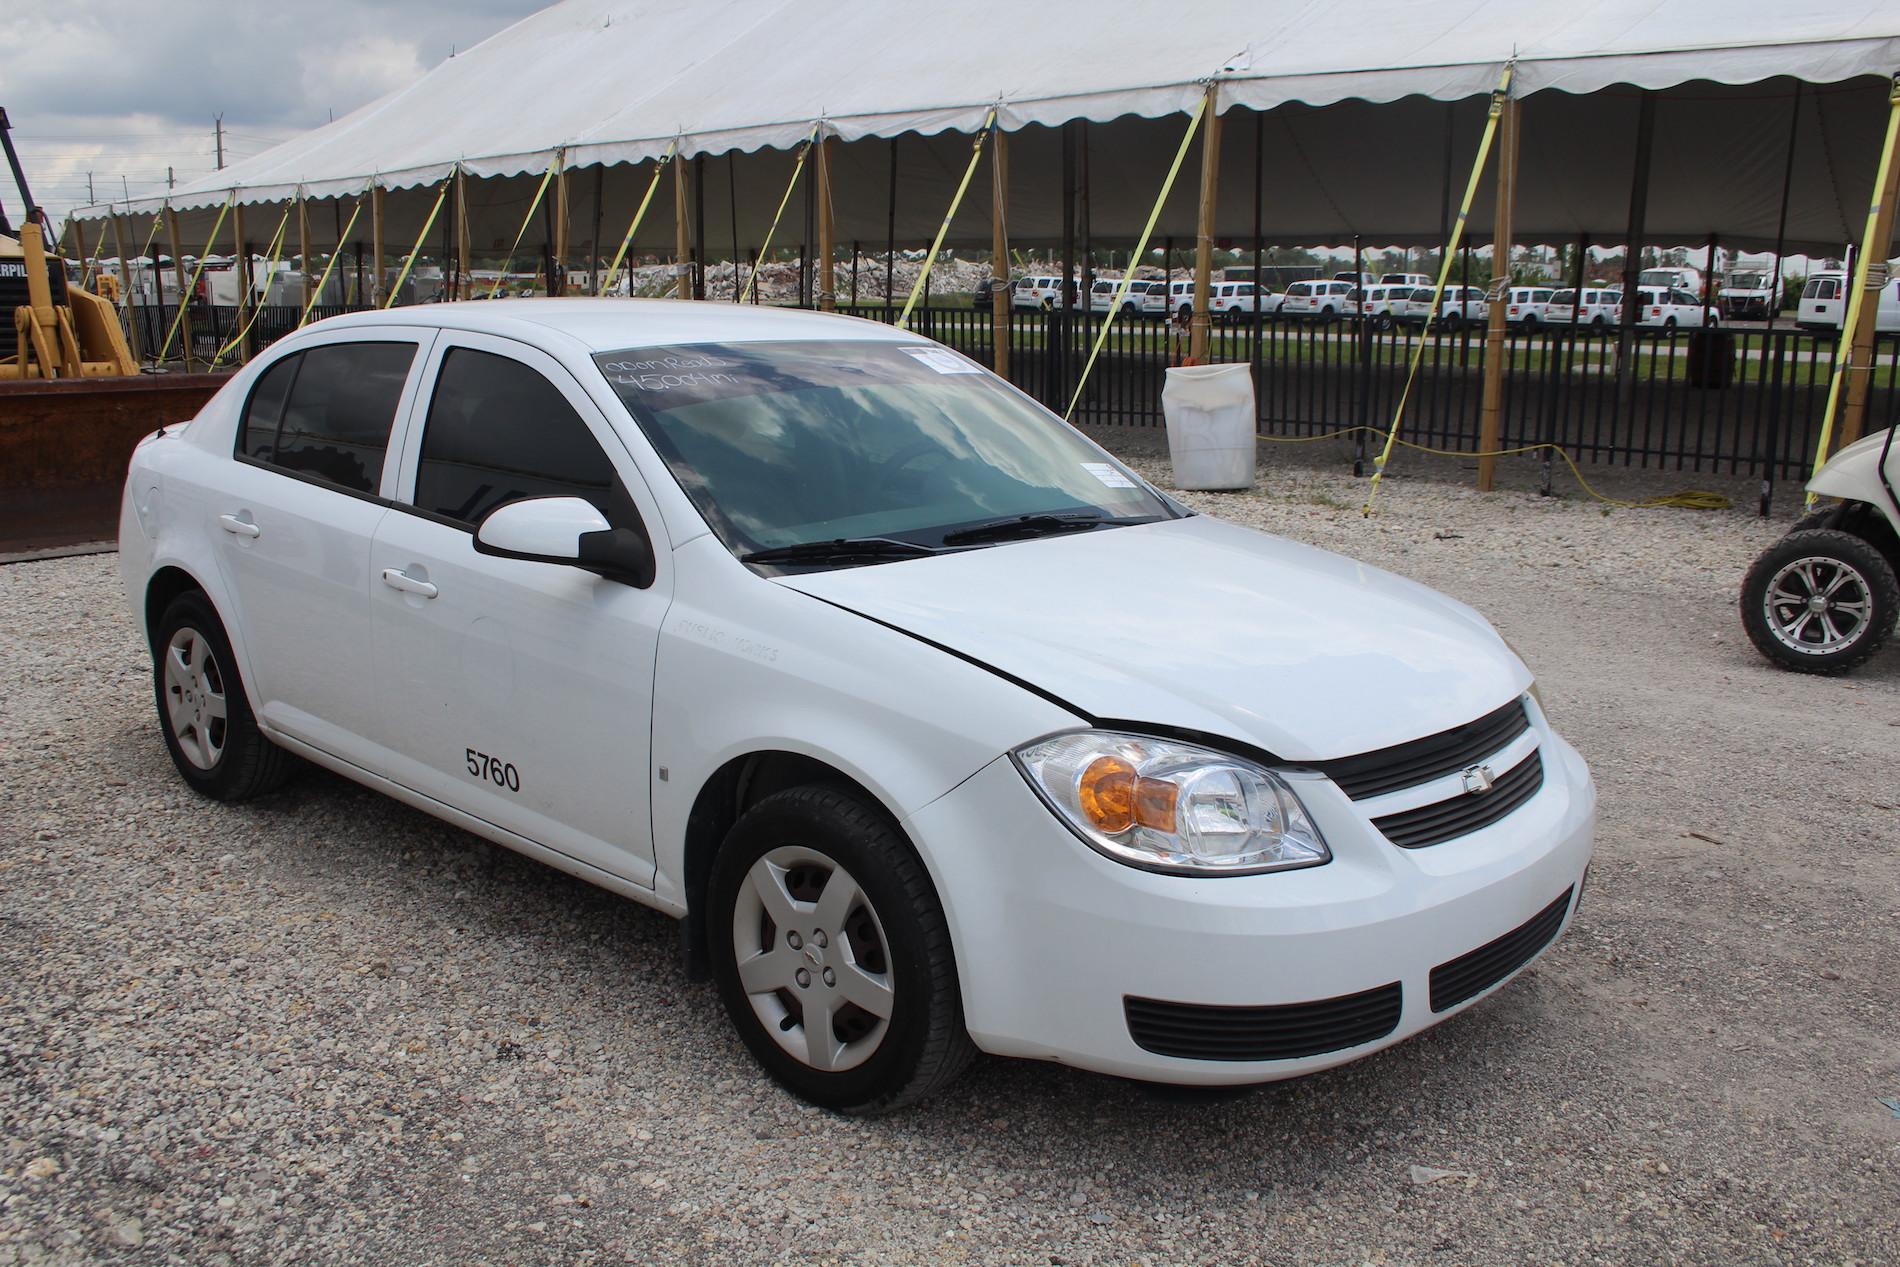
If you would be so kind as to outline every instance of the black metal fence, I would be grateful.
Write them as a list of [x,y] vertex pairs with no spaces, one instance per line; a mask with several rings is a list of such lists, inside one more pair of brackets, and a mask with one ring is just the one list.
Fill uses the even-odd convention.
[[[1838,335],[1785,328],[1702,331],[1548,326],[1509,333],[1501,435],[1504,446],[1559,444],[1579,462],[1760,477],[1766,491],[1776,480],[1804,478],[1811,465],[1837,353]],[[1351,320],[1324,322],[1251,319],[1213,330],[1211,359],[1254,365],[1259,428],[1268,435],[1316,435],[1354,426],[1389,427],[1415,356],[1420,364],[1407,401],[1403,438],[1439,449],[1477,449],[1486,344],[1481,326],[1435,331],[1425,343],[1414,327]],[[1187,354],[1187,332],[1171,322],[1117,316],[1075,407],[1078,421],[1160,426],[1164,371]],[[1009,374],[1015,383],[1059,413],[1065,413],[1105,318],[1100,314],[1016,311],[1011,324]],[[911,329],[991,365],[991,314],[986,308],[922,307],[912,314]],[[1877,335],[1867,421],[1869,430],[1900,422],[1900,333]],[[193,304],[189,313],[194,358],[208,363],[240,330],[235,307]],[[263,307],[249,332],[258,349],[297,329],[302,309],[293,305]],[[165,345],[178,313],[175,305],[133,308],[147,355]],[[876,304],[840,309],[873,320],[895,320],[899,307]],[[311,320],[354,309],[318,306]]]

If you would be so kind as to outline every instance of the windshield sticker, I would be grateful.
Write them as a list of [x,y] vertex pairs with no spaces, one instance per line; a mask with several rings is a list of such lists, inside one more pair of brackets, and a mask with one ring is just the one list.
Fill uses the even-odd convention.
[[1137,486],[1111,464],[1105,463],[1083,462],[1080,466],[1105,486],[1111,488],[1133,488]]
[[638,358],[623,358],[600,361],[602,369],[614,384],[644,392],[666,392],[684,388],[700,388],[737,385],[741,380],[730,373],[720,372],[736,368],[736,363],[715,355],[697,354],[673,354]]
[[949,351],[935,348],[906,347],[902,349],[919,362],[941,374],[977,374],[982,372],[980,367],[965,361]]

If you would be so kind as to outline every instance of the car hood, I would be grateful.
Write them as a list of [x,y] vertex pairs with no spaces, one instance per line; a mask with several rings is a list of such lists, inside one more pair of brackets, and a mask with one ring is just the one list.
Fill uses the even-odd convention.
[[1042,539],[901,562],[779,577],[782,584],[944,647],[1056,697],[1093,721],[1173,728],[1242,740],[1288,760],[1322,760],[1374,750],[1468,723],[1527,689],[1531,675],[1477,612],[1427,588],[1354,560],[1204,516]]

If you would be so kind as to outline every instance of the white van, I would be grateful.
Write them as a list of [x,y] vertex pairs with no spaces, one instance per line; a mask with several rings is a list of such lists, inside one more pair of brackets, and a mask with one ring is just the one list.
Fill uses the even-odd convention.
[[[1797,324],[1801,329],[1822,330],[1839,330],[1844,319],[1845,302],[1848,280],[1844,272],[1831,270],[1812,273],[1804,286],[1797,310]],[[1900,278],[1894,278],[1882,288],[1876,319],[1876,330],[1883,332],[1900,331]]]
[[1639,274],[1638,283],[1639,287],[1679,289],[1689,294],[1699,302],[1703,294],[1703,276],[1699,270],[1684,266],[1645,269]]

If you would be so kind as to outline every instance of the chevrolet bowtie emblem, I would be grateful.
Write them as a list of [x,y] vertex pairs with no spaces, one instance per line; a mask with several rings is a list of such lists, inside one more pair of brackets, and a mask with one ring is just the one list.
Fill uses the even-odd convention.
[[1468,767],[1462,771],[1462,779],[1464,790],[1471,795],[1483,794],[1491,790],[1495,784],[1496,777],[1489,766],[1480,764]]

